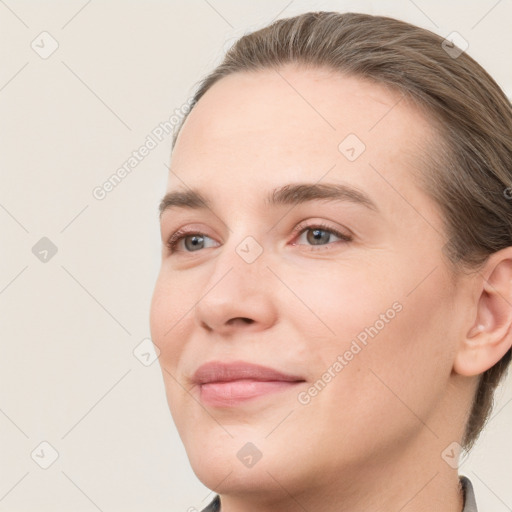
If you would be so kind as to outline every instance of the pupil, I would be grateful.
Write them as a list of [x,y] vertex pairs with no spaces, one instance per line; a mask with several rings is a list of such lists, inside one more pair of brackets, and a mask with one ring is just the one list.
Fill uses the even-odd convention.
[[[325,240],[326,242],[330,235],[326,234],[322,237],[322,233],[326,233],[325,230],[321,229],[314,229],[312,230],[313,236],[313,241],[316,242],[320,241],[321,242],[323,237]],[[313,245],[317,245],[319,244],[315,244]]]
[[[189,238],[186,242],[191,239],[192,240],[191,245],[192,247],[196,247],[197,248],[201,241],[202,237],[195,235],[194,235],[190,237]],[[190,249],[190,245],[188,248]]]

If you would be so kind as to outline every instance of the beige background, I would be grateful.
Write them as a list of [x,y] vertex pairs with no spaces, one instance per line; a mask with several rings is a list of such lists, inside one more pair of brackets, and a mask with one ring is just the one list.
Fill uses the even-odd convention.
[[[168,134],[102,201],[95,198],[92,191],[106,181],[145,142],[146,138],[189,99],[198,80],[214,67],[231,39],[274,20],[311,10],[350,10],[395,16],[445,35],[457,30],[469,43],[468,52],[482,63],[508,93],[512,93],[512,69],[510,65],[512,5],[511,1],[316,1],[284,0],[245,2],[232,0],[156,1],[34,1],[0,0],[0,337],[0,511],[191,511],[203,508],[213,495],[194,476],[167,407],[158,361],[146,367],[149,305],[159,263],[157,204],[165,188],[171,138]],[[473,480],[480,511],[512,511],[512,384],[509,380],[499,393],[494,415],[479,443],[459,469]],[[44,236],[58,249],[54,256],[47,241],[31,249]]]

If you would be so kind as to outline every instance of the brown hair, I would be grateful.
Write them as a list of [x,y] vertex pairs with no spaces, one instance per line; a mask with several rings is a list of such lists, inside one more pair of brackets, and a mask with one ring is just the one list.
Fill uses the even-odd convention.
[[[230,74],[276,68],[288,64],[327,68],[388,86],[404,95],[427,112],[438,132],[437,149],[428,153],[428,168],[422,177],[423,188],[438,204],[443,215],[448,242],[443,249],[454,272],[480,269],[490,254],[512,245],[512,200],[511,190],[512,178],[512,110],[510,102],[497,84],[481,66],[464,52],[457,55],[441,37],[429,31],[393,18],[356,13],[310,12],[298,16],[279,20],[264,28],[241,37],[229,50],[220,65],[202,80],[193,100],[193,105],[219,80]],[[481,375],[462,441],[465,451],[470,450],[488,419],[492,408],[495,388],[506,373],[511,357],[511,349],[500,361]],[[173,137],[172,149],[175,144],[185,116]]]

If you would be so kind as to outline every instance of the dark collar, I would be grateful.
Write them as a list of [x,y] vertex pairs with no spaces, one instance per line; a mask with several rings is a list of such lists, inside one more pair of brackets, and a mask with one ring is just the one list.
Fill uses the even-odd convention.
[[459,475],[460,482],[462,486],[464,494],[464,505],[463,512],[478,512],[477,509],[475,497],[473,487],[471,481],[465,476]]
[[211,503],[205,508],[200,512],[220,512],[220,497],[218,494]]

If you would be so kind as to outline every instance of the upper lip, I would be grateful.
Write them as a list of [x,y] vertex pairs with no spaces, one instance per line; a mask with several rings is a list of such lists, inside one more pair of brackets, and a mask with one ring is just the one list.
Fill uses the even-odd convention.
[[211,361],[200,366],[193,375],[193,381],[197,384],[204,384],[212,382],[224,382],[247,379],[262,381],[285,381],[289,382],[300,381],[304,381],[303,377],[284,373],[274,369],[260,365],[242,361],[225,362],[215,361]]

